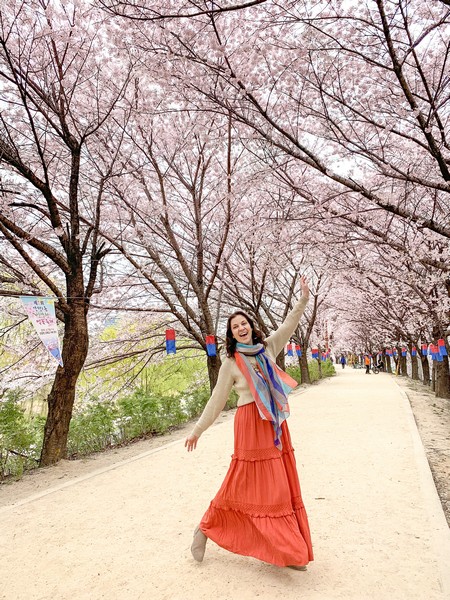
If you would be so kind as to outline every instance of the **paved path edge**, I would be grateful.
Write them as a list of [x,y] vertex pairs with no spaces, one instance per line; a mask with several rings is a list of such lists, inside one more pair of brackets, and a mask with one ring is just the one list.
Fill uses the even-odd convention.
[[444,596],[450,598],[450,571],[449,567],[450,547],[450,532],[437,490],[426,454],[409,399],[403,388],[394,380],[398,388],[403,401],[404,408],[407,418],[412,440],[415,457],[419,473],[421,490],[423,495],[424,503],[430,521],[432,538],[432,542],[438,563],[440,582]]
[[[75,477],[65,482],[48,488],[40,492],[31,495],[16,502],[0,507],[0,514],[40,499],[41,498],[61,490],[65,488],[73,486],[107,472],[118,469],[131,463],[142,459],[148,456],[164,450],[175,445],[185,443],[183,438],[168,443],[141,453],[129,458],[120,460],[110,465],[93,470],[84,475]],[[218,427],[226,423],[220,423],[212,427]]]

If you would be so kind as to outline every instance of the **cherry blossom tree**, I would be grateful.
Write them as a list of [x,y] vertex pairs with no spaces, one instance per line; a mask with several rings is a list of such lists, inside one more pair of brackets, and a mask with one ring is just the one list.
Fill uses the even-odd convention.
[[[292,339],[303,347],[303,352],[299,362],[301,369],[303,382],[310,383],[307,361],[307,349],[312,337],[318,311],[324,299],[322,291],[322,273],[314,268],[314,262],[319,263],[321,259],[313,256],[312,248],[313,244],[306,231],[305,224],[287,222],[285,213],[289,205],[288,199],[284,198],[281,207],[272,182],[266,179],[262,188],[258,190],[259,202],[251,206],[253,228],[236,240],[232,254],[227,260],[222,278],[223,294],[223,302],[229,306],[231,310],[242,309],[248,312],[254,319],[261,331],[267,336],[281,324],[300,296],[300,276],[306,274],[310,286],[312,299]],[[285,362],[285,350],[277,358],[278,363],[283,369]]]
[[[404,238],[403,246],[399,248],[400,232],[398,226],[391,245],[388,236],[393,235],[393,231],[387,231],[385,244],[375,243],[378,238],[372,239],[365,230],[354,229],[339,253],[346,267],[335,279],[338,287],[348,296],[342,317],[348,321],[357,337],[358,352],[376,353],[390,347],[397,348],[399,374],[406,375],[406,361],[401,352],[402,347],[409,347],[410,355],[414,345],[419,353],[421,343],[437,342],[440,337],[446,339],[449,305],[446,289],[442,284],[441,269],[415,260],[414,249],[409,238]],[[433,365],[433,378],[436,394],[445,398],[450,393],[447,357]],[[424,383],[428,384],[430,379],[428,359],[421,356],[421,363]],[[417,357],[411,357],[412,378],[419,378]],[[335,309],[333,321],[337,321]],[[342,344],[342,333],[339,340]]]
[[[167,38],[157,40],[180,69],[180,81],[185,81],[186,58],[190,61],[191,69],[188,73],[194,91],[201,94],[215,106],[232,113],[237,120],[248,125],[270,144],[313,170],[328,192],[324,197],[327,202],[338,193],[345,194],[349,204],[367,211],[376,206],[448,238],[449,147],[446,136],[448,113],[448,79],[445,74],[449,52],[448,31],[448,10],[441,2],[378,1],[374,3],[306,2],[273,2],[222,18],[211,15],[184,27],[177,22],[166,24]],[[201,37],[194,34],[201,28]]]
[[[309,270],[314,299],[295,337],[304,346],[322,342],[324,329],[330,327],[337,347],[376,353],[390,344],[400,348],[444,338],[448,346],[450,303],[449,193],[450,189],[449,106],[450,3],[427,0],[377,0],[364,2],[267,0],[196,0],[140,2],[129,0],[80,0],[68,6],[43,0],[13,1],[0,14],[0,194],[0,294],[53,294],[62,328],[64,368],[58,368],[50,394],[42,464],[54,462],[64,455],[76,384],[88,352],[88,317],[94,294],[103,293],[96,306],[150,313],[148,347],[133,348],[149,357],[159,350],[153,327],[173,324],[187,345],[206,351],[205,335],[218,333],[224,306],[248,309],[266,334],[278,326],[297,297],[299,274]],[[438,395],[450,395],[448,358],[433,366],[432,377]],[[207,357],[210,385],[215,386],[220,357]],[[428,361],[421,360],[424,381],[429,381]],[[411,361],[413,378],[421,365]],[[399,369],[406,375],[406,363],[400,358]]]
[[[237,211],[238,201],[248,187],[249,174],[243,180],[241,163],[245,161],[242,147],[234,140],[230,121],[214,116],[176,111],[154,115],[143,99],[134,124],[130,123],[126,131],[130,152],[126,159],[129,175],[120,179],[115,188],[115,225],[102,233],[127,260],[130,267],[128,274],[135,282],[132,290],[136,300],[136,284],[140,287],[142,306],[161,314],[171,315],[176,319],[178,333],[192,340],[193,346],[206,351],[206,335],[216,335],[219,316],[220,296],[217,285],[225,256],[230,252],[229,241],[230,231],[240,219]],[[220,364],[220,356],[206,356],[211,388],[215,385]]]
[[[65,6],[44,0],[14,1],[3,7],[0,17],[0,72],[2,91],[0,125],[1,202],[0,223],[1,260],[13,280],[15,292],[55,296],[57,311],[63,322],[63,367],[58,366],[48,398],[48,413],[40,464],[49,465],[64,457],[77,380],[88,351],[88,315],[90,299],[97,290],[99,270],[108,249],[98,234],[103,205],[108,194],[111,180],[116,174],[116,159],[121,137],[113,123],[126,120],[127,116],[121,105],[130,77],[131,69],[126,60],[110,63],[115,51],[108,46],[107,19],[86,1]],[[110,153],[98,153],[99,141],[108,139]]]
[[288,219],[304,218],[305,203],[320,214],[320,221],[353,231],[384,247],[391,246],[406,269],[413,260],[431,269],[432,286],[444,307],[444,318],[438,317],[433,337],[446,335],[449,312],[442,291],[449,295],[449,188],[448,101],[449,11],[445,2],[379,1],[369,3],[315,2],[267,2],[257,8],[248,6],[238,13],[197,15],[180,21],[170,11],[158,13],[164,22],[149,35],[141,23],[135,23],[134,34],[148,54],[161,57],[160,68],[177,80],[185,102],[203,109],[231,114],[236,122],[249,129],[264,145],[254,152],[296,195]]
[[182,1],[176,0],[171,1],[153,2],[149,5],[142,3],[137,3],[132,0],[99,0],[100,4],[110,13],[116,15],[121,16],[134,21],[143,21],[147,23],[162,21],[169,19],[194,19],[200,16],[225,13],[235,11],[239,11],[243,9],[264,4],[268,0],[242,0],[227,2],[228,1],[221,2],[205,0],[201,1],[187,0]]

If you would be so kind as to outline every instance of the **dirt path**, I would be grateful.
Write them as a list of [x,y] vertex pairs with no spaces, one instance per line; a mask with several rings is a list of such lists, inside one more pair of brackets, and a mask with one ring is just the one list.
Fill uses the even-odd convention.
[[250,599],[385,600],[441,600],[450,598],[450,535],[406,395],[393,378],[385,374],[365,376],[364,372],[346,369],[332,379],[294,395],[291,399],[291,416],[289,422],[296,453],[305,504],[309,515],[316,558],[305,573],[280,568],[228,553],[209,542],[203,564],[195,563],[189,553],[192,531],[224,477],[232,450],[232,420],[229,415],[203,435],[196,452],[188,455],[183,446],[184,432],[179,432],[169,443],[156,447],[145,445],[119,451],[105,460],[65,464],[0,491],[0,599],[5,600],[113,600]]

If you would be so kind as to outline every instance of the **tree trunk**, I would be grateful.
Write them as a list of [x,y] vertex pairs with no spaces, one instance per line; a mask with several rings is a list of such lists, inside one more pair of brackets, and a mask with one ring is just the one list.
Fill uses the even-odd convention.
[[434,393],[435,392],[436,386],[436,361],[432,361],[431,383],[431,389]]
[[450,384],[449,363],[448,356],[444,356],[442,362],[435,361],[435,393],[436,397],[443,398],[450,398]]
[[63,367],[58,366],[53,384],[47,400],[48,404],[48,414],[44,430],[44,437],[40,460],[40,466],[45,466],[53,464],[66,457],[68,433],[75,398],[76,384],[88,352],[88,336],[87,317],[83,300],[76,300],[70,303],[72,309],[71,313],[65,316],[65,326],[62,350]]
[[397,353],[397,357],[393,356],[393,358],[395,366],[394,371],[397,376],[399,373],[399,364],[400,366],[399,357]]
[[385,355],[386,367],[386,372],[392,374],[392,370],[391,357],[387,355]]
[[409,345],[409,349],[411,354],[411,376],[412,380],[416,380],[417,381],[419,380],[418,361],[417,355],[415,356],[412,355],[412,350],[413,346],[417,347],[417,343],[412,343]]
[[419,377],[418,364],[417,356],[411,356],[411,367],[412,371],[411,372],[411,376],[412,380],[416,380],[416,381],[420,379]]
[[311,382],[309,370],[307,357],[305,353],[304,352],[300,358],[299,356],[299,362],[301,373],[301,383],[304,384],[302,383],[310,384]]
[[215,356],[207,356],[207,365],[210,387],[211,394],[217,382],[219,372],[221,365],[221,360],[219,355]]
[[[443,356],[441,362],[433,359],[433,390],[435,393],[436,397],[445,398],[450,398],[449,364],[448,356]],[[438,326],[433,329],[433,336],[436,341],[436,345],[438,339],[443,338],[446,340],[443,333]],[[449,351],[448,344],[446,343],[447,354]]]
[[285,364],[285,353],[284,349],[283,349],[276,358],[276,363],[280,369],[281,368],[284,371],[286,369]]
[[429,384],[430,386],[430,373],[428,357],[421,354],[420,356],[422,369],[423,379],[423,384],[428,386]]
[[399,375],[403,376],[407,376],[407,358],[406,356],[402,356],[400,351],[399,358]]

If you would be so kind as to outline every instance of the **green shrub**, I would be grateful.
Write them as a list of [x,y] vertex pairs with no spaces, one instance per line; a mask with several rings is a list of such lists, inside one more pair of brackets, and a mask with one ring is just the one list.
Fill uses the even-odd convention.
[[301,372],[300,367],[296,366],[289,366],[286,368],[286,372],[297,381],[298,384],[302,383],[301,382]]
[[95,398],[91,398],[88,403],[75,411],[71,421],[68,444],[68,456],[83,455],[144,436],[166,433],[172,427],[177,426],[199,415],[210,397],[209,384],[204,379],[198,379],[197,373],[197,380],[182,392],[178,391],[169,392],[170,386],[166,384],[164,393],[162,385],[157,392],[148,390],[147,385],[136,389],[116,402],[101,402]]
[[[316,359],[313,359],[308,362],[308,367],[310,378],[312,383],[320,380],[318,362]],[[321,363],[321,368],[322,378],[333,376],[335,372],[334,364],[329,360]],[[292,377],[300,384],[301,382],[301,371],[299,366],[288,366],[286,372]]]
[[[92,397],[75,408],[71,421],[68,440],[68,456],[74,457],[91,453],[147,435],[161,434],[198,416],[202,411],[210,396],[209,383],[205,369],[199,372],[197,363],[189,358],[182,366],[163,364],[154,366],[141,386],[116,401],[101,401],[96,397]],[[45,417],[27,417],[22,409],[23,393],[15,392],[0,399],[0,480],[10,475],[20,476],[24,469],[35,467],[39,459],[42,443]],[[329,360],[322,365],[322,377],[328,377],[335,373],[334,366]],[[319,379],[317,360],[310,360],[309,367],[312,382]],[[226,408],[236,408],[238,398],[236,391],[232,389]],[[287,367],[289,374],[300,383],[300,367]]]
[[119,400],[118,403],[120,428],[125,439],[132,439],[147,434],[160,434],[165,432],[172,426],[176,426],[187,420],[186,416],[182,409],[181,402],[181,394],[159,396],[149,393],[142,389],[138,389],[132,394]]
[[182,410],[185,412],[186,420],[190,420],[200,414],[210,397],[210,388],[208,382],[202,384],[193,386],[181,395],[181,400]]
[[335,367],[334,363],[329,360],[326,360],[322,365],[322,376],[325,377],[330,377],[335,375],[336,373]]
[[238,398],[239,398],[237,393],[235,389],[233,388],[231,392],[226,405],[226,409],[232,409],[237,407]]
[[9,476],[20,477],[25,469],[36,466],[39,456],[41,446],[38,442],[39,436],[31,421],[25,417],[24,411],[21,405],[22,400],[21,392],[17,391],[7,393],[5,398],[0,399],[0,481]]
[[320,378],[324,378],[329,377],[335,374],[334,364],[328,360],[321,363],[321,369],[322,377],[319,376],[319,371],[318,360],[314,359],[308,362],[310,377],[312,383],[319,380]]
[[115,423],[118,412],[117,408],[113,402],[100,402],[97,398],[93,397],[82,409],[76,409],[73,414],[70,424],[68,442],[68,456],[82,455],[101,450],[117,443],[117,427]]

